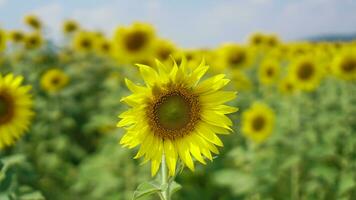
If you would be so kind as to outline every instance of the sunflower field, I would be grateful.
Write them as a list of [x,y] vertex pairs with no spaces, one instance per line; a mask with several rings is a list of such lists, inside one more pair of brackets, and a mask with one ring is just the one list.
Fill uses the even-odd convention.
[[215,48],[184,49],[166,38],[162,38],[152,24],[137,22],[130,25],[117,27],[110,37],[100,32],[87,29],[74,20],[63,21],[61,42],[54,42],[46,36],[46,27],[38,16],[28,15],[23,18],[28,30],[10,30],[0,29],[0,200],[125,200],[132,199],[155,200],[337,200],[356,200],[356,41],[342,42],[312,42],[304,41],[284,42],[277,35],[266,33],[253,33],[245,43],[224,43]]

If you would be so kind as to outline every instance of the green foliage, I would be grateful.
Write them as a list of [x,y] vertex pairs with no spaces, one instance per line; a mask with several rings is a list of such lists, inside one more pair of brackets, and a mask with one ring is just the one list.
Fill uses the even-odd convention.
[[[117,143],[122,134],[121,130],[115,127],[117,116],[123,109],[119,99],[129,93],[122,83],[125,76],[135,80],[137,71],[131,66],[118,66],[114,61],[97,57],[93,55],[71,55],[70,60],[61,60],[55,47],[49,46],[43,50],[30,52],[14,52],[7,54],[0,69],[1,74],[11,72],[24,75],[26,83],[33,86],[36,116],[28,133],[15,146],[1,152],[0,191],[0,199],[39,200],[43,199],[58,200],[74,200],[81,199],[92,200],[157,199],[157,194],[162,189],[160,185],[144,182],[150,179],[148,165],[140,165],[140,161],[132,159],[134,152],[121,148]],[[242,91],[234,105],[240,108],[239,114],[231,116],[235,123],[234,134],[227,136],[222,136],[225,146],[218,157],[206,166],[198,165],[194,173],[186,170],[176,178],[183,187],[174,182],[170,188],[173,200],[184,199],[224,200],[235,199],[273,199],[277,200],[292,199],[356,199],[356,83],[340,81],[328,76],[315,92],[298,94],[293,96],[283,96],[273,88],[264,88],[259,86],[253,70],[248,73],[255,86],[251,91]],[[259,145],[255,144],[243,137],[240,131],[240,115],[254,100],[261,100],[270,105],[276,113],[276,126],[272,135],[267,141]],[[69,85],[57,94],[49,94],[41,88],[40,81],[42,74],[53,66],[65,71],[70,77]]]

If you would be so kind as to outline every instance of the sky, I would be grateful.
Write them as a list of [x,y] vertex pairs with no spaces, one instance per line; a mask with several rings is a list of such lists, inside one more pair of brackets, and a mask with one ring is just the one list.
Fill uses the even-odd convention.
[[182,47],[214,47],[224,42],[245,42],[249,34],[256,32],[276,33],[285,41],[301,39],[322,34],[347,34],[356,33],[356,0],[125,0],[60,0],[0,0],[0,27],[8,29],[21,29],[25,28],[22,22],[23,16],[27,14],[36,14],[41,17],[48,28],[46,34],[53,39],[59,38],[61,27],[61,22],[65,19],[74,19],[79,21],[83,26],[93,30],[101,30],[109,35],[113,32],[118,25],[128,25],[135,21],[149,22],[154,25],[159,36],[170,39]]

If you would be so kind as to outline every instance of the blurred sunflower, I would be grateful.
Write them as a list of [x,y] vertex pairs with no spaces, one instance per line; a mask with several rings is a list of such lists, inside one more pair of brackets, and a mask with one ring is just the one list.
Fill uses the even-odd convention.
[[321,79],[322,73],[321,69],[319,67],[314,60],[310,57],[304,57],[300,59],[298,59],[294,62],[290,68],[290,70],[289,74],[291,78],[295,83],[296,87],[302,90],[309,91],[316,89],[319,85]]
[[83,31],[81,32],[77,32],[74,37],[72,41],[72,43],[73,49],[79,52],[82,52],[87,53],[93,50],[95,46],[95,37],[93,33],[87,32],[83,32]]
[[252,46],[259,46],[263,45],[265,37],[264,36],[262,33],[256,33],[252,34],[249,38],[249,44]]
[[296,88],[295,83],[289,78],[287,77],[285,78],[279,82],[279,91],[283,94],[290,95],[296,92]]
[[167,40],[156,40],[155,44],[154,45],[154,57],[164,62],[168,61],[171,55],[173,55],[176,50],[176,49],[175,45],[171,42]]
[[27,15],[26,17],[25,15],[24,22],[25,24],[36,30],[40,30],[42,27],[42,23],[41,21],[37,16],[33,15]]
[[269,35],[265,37],[265,42],[267,47],[272,48],[273,48],[279,45],[280,44],[280,40],[277,35]]
[[77,22],[73,20],[67,20],[63,23],[63,27],[62,28],[64,33],[67,34],[72,34],[76,32],[78,29],[79,31],[79,26]]
[[0,30],[0,52],[4,50],[6,47],[6,35],[5,30],[4,32],[1,28]]
[[104,38],[101,38],[97,39],[97,40],[95,44],[95,48],[96,52],[100,55],[107,56],[111,56],[113,52],[112,43],[108,40]]
[[24,132],[28,130],[30,123],[31,119],[34,114],[32,110],[32,98],[29,92],[32,86],[21,86],[22,80],[23,82],[23,77],[21,76],[14,77],[14,74],[9,74],[3,77],[0,73],[0,137],[0,150],[7,146],[11,146],[16,140],[24,134]]
[[120,117],[119,127],[126,127],[127,132],[122,138],[120,143],[126,147],[133,148],[140,145],[139,150],[135,158],[144,157],[144,162],[151,161],[151,172],[153,177],[158,170],[164,154],[171,177],[175,174],[177,160],[180,158],[187,167],[193,171],[194,167],[192,156],[200,162],[205,164],[205,160],[203,156],[212,161],[211,152],[218,154],[219,152],[215,145],[219,146],[223,146],[222,142],[216,134],[229,134],[231,130],[232,122],[226,115],[237,111],[237,108],[225,105],[224,103],[234,99],[237,93],[230,91],[219,91],[230,81],[221,74],[207,79],[202,82],[199,81],[209,68],[204,61],[192,71],[188,70],[184,59],[179,67],[175,64],[173,67],[169,67],[157,61],[158,72],[151,67],[144,65],[138,65],[141,75],[146,83],[146,87],[136,85],[132,82],[126,79],[126,84],[133,94],[121,100],[132,108],[118,116]]
[[262,84],[268,85],[274,83],[279,80],[278,79],[280,74],[280,68],[279,64],[276,60],[272,59],[271,59],[264,61],[261,65],[258,70],[259,74],[259,79]]
[[59,91],[65,87],[68,84],[69,80],[69,76],[61,70],[59,69],[51,69],[44,73],[44,74],[41,79],[41,88],[50,93],[54,93]]
[[258,143],[265,141],[271,134],[273,130],[274,126],[275,116],[273,111],[270,107],[265,104],[255,102],[249,109],[244,112],[243,111],[242,120],[242,130],[244,135],[255,142]]
[[224,68],[241,69],[245,68],[250,66],[251,62],[250,56],[247,48],[245,48],[235,44],[224,44],[219,51],[220,56],[220,60],[219,64]]
[[25,36],[25,47],[28,49],[36,49],[40,48],[43,44],[43,39],[41,34],[37,33],[32,33],[30,34]]
[[9,40],[14,43],[19,43],[23,42],[25,38],[25,34],[22,31],[18,30],[12,30],[14,31],[10,31],[8,35],[9,35]]
[[344,52],[338,55],[334,60],[331,66],[332,68],[332,72],[337,76],[345,80],[356,80],[356,55],[355,51],[353,52]]
[[135,23],[129,27],[119,27],[114,34],[113,43],[115,51],[117,57],[120,62],[129,63],[136,62],[148,58],[152,52],[154,43],[155,35],[155,31],[153,27],[149,24],[139,23]]
[[232,82],[236,89],[236,90],[240,91],[245,90],[250,90],[252,88],[252,84],[247,75],[239,70],[232,70]]

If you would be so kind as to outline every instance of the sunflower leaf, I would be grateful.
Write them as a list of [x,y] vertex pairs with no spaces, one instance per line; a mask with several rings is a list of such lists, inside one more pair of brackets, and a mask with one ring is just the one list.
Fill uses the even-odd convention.
[[169,191],[169,195],[172,196],[172,194],[173,194],[181,189],[183,187],[181,185],[174,181],[173,181],[170,186]]
[[141,184],[137,187],[137,188],[133,195],[133,196],[132,200],[136,200],[141,198],[147,196],[154,194],[159,194],[161,191],[161,187],[156,184],[152,182],[145,182]]

